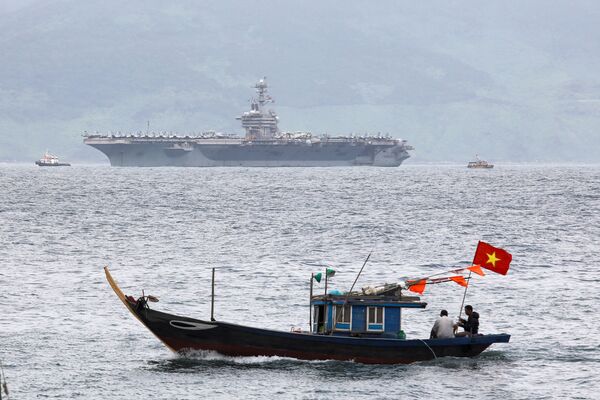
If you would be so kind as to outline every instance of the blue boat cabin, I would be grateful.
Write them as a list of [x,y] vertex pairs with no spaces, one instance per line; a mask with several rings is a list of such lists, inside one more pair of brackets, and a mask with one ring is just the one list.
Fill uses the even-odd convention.
[[312,334],[328,334],[361,337],[403,338],[402,325],[402,308],[425,308],[427,303],[420,301],[419,297],[413,296],[383,296],[379,295],[371,296],[353,293],[348,299],[345,295],[326,294],[312,297],[311,302],[313,315],[312,324]]

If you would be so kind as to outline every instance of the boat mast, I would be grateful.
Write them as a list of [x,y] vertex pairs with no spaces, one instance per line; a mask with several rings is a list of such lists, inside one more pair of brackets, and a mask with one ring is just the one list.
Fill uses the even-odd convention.
[[211,321],[216,321],[214,317],[214,298],[215,278],[215,269],[213,266],[212,270],[212,274],[211,291]]
[[272,100],[268,94],[267,96],[267,88],[266,77],[262,78],[264,79],[259,80],[259,82],[254,86],[257,90],[258,96],[258,111],[263,111],[263,108],[267,103],[272,101]]
[[258,97],[251,100],[251,110],[243,113],[238,119],[242,121],[242,126],[246,131],[245,139],[250,141],[257,140],[271,140],[279,134],[278,121],[277,114],[272,110],[266,110],[266,104],[274,102],[267,90],[268,86],[266,81],[266,77],[256,82],[255,87]]
[[312,327],[312,319],[313,321],[312,314],[312,303],[313,291],[313,287],[314,273],[311,273],[310,284],[309,306],[309,331],[311,335],[313,330]]

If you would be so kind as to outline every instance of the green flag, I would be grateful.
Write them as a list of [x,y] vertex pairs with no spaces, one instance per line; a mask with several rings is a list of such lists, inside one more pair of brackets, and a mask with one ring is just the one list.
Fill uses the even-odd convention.
[[[330,268],[326,268],[326,274],[327,278],[330,278],[334,276],[336,271]],[[323,276],[324,275],[320,272],[315,274],[314,273],[313,278],[319,283],[320,283]]]

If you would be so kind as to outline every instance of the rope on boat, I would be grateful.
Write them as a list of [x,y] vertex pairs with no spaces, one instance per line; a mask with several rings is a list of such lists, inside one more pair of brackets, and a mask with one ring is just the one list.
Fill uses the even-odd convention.
[[437,357],[435,353],[429,345],[422,339],[417,339],[420,341],[425,344],[425,345],[432,353],[434,357],[434,359],[437,359]]

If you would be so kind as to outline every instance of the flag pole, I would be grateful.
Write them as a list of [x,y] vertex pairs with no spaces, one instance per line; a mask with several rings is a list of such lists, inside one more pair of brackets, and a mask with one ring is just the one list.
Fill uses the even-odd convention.
[[467,284],[465,288],[464,292],[460,309],[459,314],[459,320],[461,317],[466,295],[469,285],[472,271],[470,271],[467,280]]
[[[459,319],[461,318],[462,314],[462,312],[466,296],[466,295],[469,285],[472,272],[470,269],[467,281],[467,285],[465,288],[461,305],[459,312]],[[479,248],[479,243],[480,245],[481,241],[478,241],[478,243],[475,254],[473,260],[471,264],[474,265],[475,265],[475,261],[477,253],[477,249]]]

